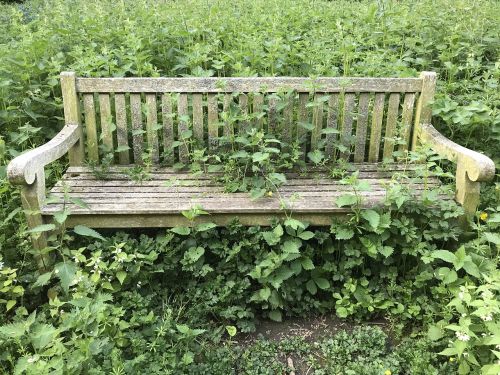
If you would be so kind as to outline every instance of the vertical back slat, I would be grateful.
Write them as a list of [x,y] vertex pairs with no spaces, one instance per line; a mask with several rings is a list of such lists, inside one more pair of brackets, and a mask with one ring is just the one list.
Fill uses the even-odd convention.
[[[231,120],[231,104],[232,98],[230,94],[224,94],[224,101],[222,105],[222,109],[226,115],[228,119],[224,123],[224,127],[223,131],[224,137],[226,137],[228,142],[232,142],[234,135],[234,126]],[[219,131],[212,130],[212,135],[217,139]],[[216,123],[218,120],[214,113],[212,113],[212,121]],[[215,103],[216,108],[218,103]],[[217,108],[214,109],[217,110]],[[212,111],[213,112],[213,108]]]
[[306,155],[305,156],[307,143],[305,138],[306,130],[300,123],[304,124],[309,122],[309,117],[307,105],[309,100],[309,93],[299,93],[298,116],[298,121],[299,123],[297,129],[297,138],[301,144],[302,154],[303,152],[302,158],[305,159]]
[[96,122],[95,108],[94,99],[94,94],[83,94],[83,101],[85,121],[87,143],[87,147],[88,157],[89,160],[97,163],[99,161],[98,148],[98,142]]
[[364,161],[365,155],[366,142],[367,134],[367,128],[369,100],[369,93],[361,93],[360,96],[359,101],[356,134],[356,138],[354,158],[354,162],[359,163]]
[[402,142],[398,147],[398,151],[407,151],[409,145],[410,139],[410,135],[412,124],[413,112],[415,100],[415,93],[406,93],[404,97],[403,107],[402,112],[402,122],[400,131],[400,135]]
[[400,97],[399,93],[391,93],[389,97],[388,109],[386,119],[386,127],[384,139],[383,159],[388,159],[392,158],[394,150],[396,128],[398,119],[399,111],[399,105]]
[[355,93],[346,93],[344,97],[343,120],[341,134],[341,144],[348,149],[340,154],[341,158],[348,159],[350,154],[350,139],[352,135],[353,121],[353,114],[355,103]]
[[197,93],[192,95],[193,122],[193,134],[194,138],[200,146],[204,144],[204,140],[203,115],[203,98],[202,94]]
[[172,99],[171,94],[166,93],[162,95],[162,109],[163,131],[163,145],[165,158],[165,162],[171,166],[174,162],[174,150],[172,146],[174,139],[173,117],[172,106]]
[[314,97],[313,122],[313,129],[311,135],[311,150],[315,150],[318,149],[321,136],[322,127],[323,119],[323,102],[320,100],[322,95],[317,92]]
[[132,132],[133,147],[134,163],[139,164],[143,163],[142,157],[143,149],[143,140],[144,142],[143,133],[142,117],[141,106],[141,98],[140,94],[130,94],[131,118],[132,128],[133,134]]
[[240,113],[243,119],[241,122],[240,128],[243,134],[249,129],[249,123],[246,119],[248,114],[248,96],[245,94],[240,94],[239,97],[239,103]]
[[[252,109],[254,114],[258,114],[263,112],[263,95],[259,93],[255,93],[253,97],[252,105]],[[259,130],[262,129],[263,125],[263,115],[259,118],[255,119],[255,125]]]
[[[124,94],[115,94],[115,112],[117,131],[117,141],[118,147],[122,147],[124,148],[128,147],[128,141],[127,118],[125,96]],[[128,149],[118,152],[119,164],[130,164],[129,153]]]
[[291,92],[286,99],[286,105],[284,109],[284,120],[282,132],[283,142],[290,144],[292,141],[292,137],[294,133],[293,120],[294,100],[294,96]]
[[375,93],[375,99],[372,114],[372,120],[370,137],[369,152],[369,162],[378,162],[379,158],[379,154],[381,134],[382,122],[383,117],[385,93]]
[[[338,130],[338,116],[339,96],[336,92],[330,95],[328,103],[327,128],[331,129]],[[327,157],[334,158],[334,144],[338,137],[336,133],[326,134],[326,149],[325,147]]]
[[437,77],[435,72],[423,72],[419,75],[422,80],[422,88],[420,93],[416,112],[415,117],[415,122],[413,131],[412,142],[412,150],[414,150],[418,143],[420,127],[420,124],[430,123],[432,116],[432,109],[429,103],[433,100],[435,91]]
[[268,101],[268,132],[274,134],[275,134],[276,130],[277,118],[277,99],[274,97],[270,97]]
[[188,117],[188,98],[186,93],[180,93],[178,100],[178,140],[183,143],[179,147],[179,158],[180,162],[185,163],[189,163],[189,149],[187,143],[188,139],[184,139],[184,134],[189,130],[187,121],[186,120]]
[[156,94],[146,94],[146,107],[147,111],[146,120],[146,126],[148,145],[149,150],[150,148],[152,162],[156,164],[159,162],[159,147],[157,125],[158,125],[157,114],[157,107]]
[[102,140],[107,152],[114,152],[113,145],[112,119],[110,100],[110,95],[101,93],[99,96],[100,111],[101,125],[101,136]]
[[[217,149],[219,141],[218,106],[218,99],[216,94],[208,94],[208,129],[209,149],[212,150]],[[224,136],[230,136],[230,133],[225,133],[230,131],[228,126],[224,126]],[[226,98],[231,98],[230,95],[225,95],[224,100],[224,105],[226,105]],[[223,110],[229,110],[230,101],[227,101],[227,108]]]

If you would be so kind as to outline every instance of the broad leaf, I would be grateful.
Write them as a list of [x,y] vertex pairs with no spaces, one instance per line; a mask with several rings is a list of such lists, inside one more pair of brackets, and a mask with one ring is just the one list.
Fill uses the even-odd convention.
[[84,236],[90,237],[102,240],[106,239],[103,237],[96,231],[95,230],[82,225],[78,225],[73,228],[73,231],[77,234]]
[[74,263],[70,261],[65,261],[67,262],[62,262],[55,265],[54,270],[55,275],[60,279],[63,290],[67,292],[74,281],[77,269]]

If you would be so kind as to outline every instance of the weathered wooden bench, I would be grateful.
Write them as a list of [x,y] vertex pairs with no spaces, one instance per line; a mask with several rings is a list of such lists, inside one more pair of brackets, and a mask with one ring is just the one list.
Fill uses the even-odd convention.
[[[436,74],[431,72],[423,72],[419,78],[300,78],[278,77],[226,78],[78,78],[72,71],[60,74],[66,126],[51,141],[14,159],[7,168],[10,182],[21,186],[23,207],[30,213],[27,217],[30,228],[50,222],[53,214],[63,209],[63,202],[46,201],[44,167],[69,152],[70,166],[63,178],[49,191],[52,196],[62,197],[65,190],[87,203],[86,207],[65,203],[71,212],[66,224],[70,227],[80,224],[96,228],[165,227],[188,224],[181,212],[198,204],[212,215],[205,219],[223,225],[237,217],[244,224],[269,224],[271,218],[282,215],[283,211],[277,196],[253,200],[245,193],[226,193],[208,177],[191,175],[170,168],[177,161],[188,162],[188,149],[184,145],[173,150],[172,145],[188,127],[193,130],[193,137],[208,149],[216,149],[219,136],[230,136],[251,126],[264,128],[288,140],[300,139],[306,152],[318,148],[319,141],[326,138],[326,154],[332,154],[336,134],[321,131],[326,128],[339,129],[339,142],[344,142],[350,151],[344,151],[342,157],[351,161],[359,173],[359,178],[369,180],[373,190],[365,193],[365,206],[372,206],[382,201],[385,195],[385,184],[397,172],[406,167],[397,163],[380,166],[381,161],[392,156],[395,149],[404,152],[414,149],[419,142],[427,142],[439,154],[456,163],[456,199],[469,214],[474,212],[479,202],[479,182],[491,179],[495,171],[494,164],[488,157],[455,144],[437,132],[431,124],[431,103],[435,90]],[[329,225],[332,215],[346,213],[346,208],[337,206],[334,199],[346,190],[336,179],[290,173],[286,184],[280,188],[282,197],[300,196],[290,203],[295,218],[308,221],[314,225]],[[141,164],[143,151],[149,149],[154,166],[151,180],[136,183],[125,176],[124,170],[134,164]],[[96,178],[86,162],[98,163],[103,155],[99,147],[101,143],[109,149],[119,149],[105,180]],[[264,114],[251,123],[243,120],[235,129],[224,124],[222,113],[228,111],[235,106],[242,114],[258,112]],[[277,105],[276,92],[294,92],[288,97],[286,105]],[[35,247],[40,248],[46,245],[45,236],[35,238]],[[413,189],[416,195],[426,188],[417,182]],[[299,123],[310,123],[313,131],[307,132]],[[173,179],[184,182],[173,186],[164,183]]]

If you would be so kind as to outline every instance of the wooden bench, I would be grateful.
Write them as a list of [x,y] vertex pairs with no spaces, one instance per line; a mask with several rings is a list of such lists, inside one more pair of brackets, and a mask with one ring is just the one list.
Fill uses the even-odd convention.
[[[21,186],[23,207],[30,213],[27,217],[30,228],[52,221],[52,215],[63,209],[63,203],[46,200],[44,166],[68,153],[70,166],[63,178],[49,191],[52,196],[63,197],[65,189],[88,204],[88,208],[69,203],[70,215],[66,224],[71,227],[80,224],[96,228],[165,227],[189,224],[181,212],[198,204],[211,214],[205,219],[223,226],[236,217],[244,224],[268,225],[272,217],[284,215],[277,196],[251,200],[247,193],[226,193],[208,176],[194,176],[172,169],[173,162],[189,160],[189,150],[184,145],[173,150],[172,145],[183,131],[191,129],[197,142],[212,151],[217,150],[219,137],[233,135],[250,127],[260,127],[285,140],[300,139],[305,153],[316,148],[326,139],[325,153],[335,155],[332,145],[338,134],[322,131],[326,128],[339,129],[338,140],[348,148],[339,155],[353,163],[352,167],[359,170],[359,178],[369,180],[373,190],[365,193],[364,206],[373,206],[381,202],[385,195],[385,185],[395,173],[406,167],[396,162],[381,166],[382,159],[392,159],[393,152],[413,150],[419,142],[428,142],[435,152],[456,163],[456,199],[470,215],[479,203],[479,183],[494,178],[495,166],[488,157],[455,144],[437,132],[431,124],[431,103],[435,91],[436,75],[431,72],[423,72],[419,78],[300,78],[278,77],[226,78],[78,78],[73,72],[63,72],[61,78],[66,126],[51,141],[14,159],[7,168],[10,182]],[[287,183],[280,188],[282,197],[300,197],[290,203],[295,218],[308,221],[314,225],[330,225],[332,215],[345,214],[347,208],[336,206],[335,199],[347,189],[336,180],[316,173],[312,175],[289,172]],[[148,149],[154,166],[151,180],[135,183],[123,172],[132,165],[142,163],[143,152]],[[96,178],[88,166],[89,161],[96,163],[103,157],[98,144],[114,150],[119,149],[105,180]],[[236,108],[244,118],[236,127],[226,126],[223,114]],[[47,241],[43,235],[34,239],[36,248],[43,248]],[[276,93],[294,92],[280,105]],[[244,121],[247,113],[263,113],[253,121]],[[417,182],[412,188],[417,196],[426,188]],[[174,186],[167,186],[172,179],[184,182]],[[302,123],[311,123],[312,131],[305,130]]]

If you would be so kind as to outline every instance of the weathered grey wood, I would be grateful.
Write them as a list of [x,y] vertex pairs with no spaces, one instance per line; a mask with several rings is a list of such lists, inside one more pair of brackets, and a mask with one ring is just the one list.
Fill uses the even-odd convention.
[[78,126],[78,141],[73,145],[69,151],[69,161],[70,165],[83,165],[85,157],[84,146],[84,135],[81,120],[80,105],[80,101],[78,97],[76,86],[76,74],[73,72],[62,72],[60,76],[61,86],[63,101],[65,124],[74,124]]
[[268,133],[272,134],[276,134],[277,122],[277,103],[278,99],[275,97],[270,96],[268,99]]
[[142,158],[144,138],[143,133],[142,113],[141,104],[141,98],[140,94],[130,94],[131,118],[132,128],[133,134],[132,139],[133,143],[133,147],[134,163],[139,164],[143,164],[143,158]]
[[407,93],[404,97],[403,107],[402,112],[402,121],[401,128],[399,132],[401,139],[402,143],[398,146],[398,151],[407,151],[409,146],[411,129],[412,129],[412,123],[413,113],[415,98],[415,93]]
[[293,135],[295,134],[296,130],[294,126],[293,118],[294,112],[294,97],[293,93],[288,95],[285,100],[286,100],[286,104],[283,113],[284,119],[283,124],[283,128],[281,129],[282,139],[284,143],[290,144],[292,143]]
[[[331,94],[328,102],[327,127],[329,129],[338,130],[338,119],[339,109],[338,111],[339,103],[339,94],[333,93],[335,94]],[[334,159],[335,157],[335,152],[334,143],[338,140],[338,135],[334,133],[326,134],[326,147],[325,149],[327,157]]]
[[[218,107],[218,97],[214,94],[208,94],[208,129],[209,149],[213,150],[217,148],[219,144],[219,130]],[[224,127],[224,135],[231,138],[232,132],[232,125],[226,124]],[[224,111],[229,111],[230,96],[226,95],[224,98],[224,104],[225,108]]]
[[146,129],[148,145],[148,149],[150,150],[152,162],[156,164],[159,162],[159,149],[158,132],[157,128],[158,124],[157,113],[157,107],[156,94],[146,94]]
[[297,138],[301,144],[302,154],[303,152],[302,158],[306,160],[306,150],[307,142],[306,135],[307,133],[305,128],[300,124],[305,124],[309,123],[309,114],[307,105],[309,101],[309,93],[299,93],[298,115]]
[[319,142],[321,138],[321,134],[323,122],[323,103],[321,99],[323,95],[316,93],[314,97],[313,118],[313,129],[311,133],[311,150],[316,150],[319,146]]
[[95,110],[94,98],[94,94],[84,94],[83,97],[84,110],[87,145],[87,151],[89,160],[97,163],[99,161],[98,146],[98,141]]
[[[255,93],[253,97],[252,104],[253,115],[258,114],[264,113],[263,112],[263,103],[264,97],[263,95],[259,93]],[[263,127],[263,116],[261,116],[255,120],[255,125],[258,129],[262,129]]]
[[431,124],[432,114],[432,109],[430,104],[434,98],[437,76],[435,72],[423,72],[420,74],[420,78],[422,81],[422,88],[420,93],[415,116],[415,120],[413,136],[412,143],[412,150],[416,150],[415,149],[418,143],[418,138],[419,128],[421,124]]
[[198,148],[204,145],[204,137],[203,114],[203,98],[202,94],[193,94],[192,97],[193,121],[193,135],[198,144]]
[[111,112],[110,99],[109,94],[99,94],[100,115],[101,121],[101,138],[105,147],[107,152],[114,152],[113,141],[113,129],[112,131],[113,121]]
[[340,153],[340,157],[347,161],[350,155],[352,131],[353,125],[353,115],[355,104],[355,95],[351,93],[347,93],[344,97],[343,120],[341,134],[341,144],[349,150]]
[[379,155],[380,145],[383,114],[384,106],[385,94],[381,93],[377,93],[375,96],[374,104],[372,112],[372,120],[370,136],[369,153],[368,162],[375,162],[379,161]]
[[365,157],[365,153],[367,133],[367,128],[369,104],[370,95],[367,93],[361,93],[359,100],[356,133],[356,138],[354,158],[354,162],[358,163],[364,161]]
[[287,91],[310,92],[312,84],[316,87],[316,91],[328,93],[333,92],[420,92],[422,87],[422,80],[417,78],[337,78],[323,77],[312,80],[306,77],[233,77],[229,78],[224,78],[78,78],[76,83],[78,92],[136,92],[145,93],[149,92],[206,93],[241,92],[274,92]]
[[421,142],[429,144],[435,152],[453,162],[457,162],[456,183],[456,200],[463,205],[465,213],[469,216],[473,216],[479,202],[480,192],[480,187],[479,182],[493,180],[495,173],[495,165],[491,159],[484,155],[465,148],[453,142],[442,135],[430,124],[420,123],[418,129],[417,137]]
[[245,94],[240,94],[239,97],[239,102],[240,114],[243,119],[239,125],[239,133],[241,133],[245,134],[248,129],[249,131],[249,127],[250,125],[248,120],[246,120],[246,119],[248,115],[248,96]]
[[386,119],[386,127],[384,141],[383,155],[383,159],[391,159],[393,155],[394,149],[397,121],[398,123],[399,108],[399,104],[400,98],[399,93],[391,93],[389,97],[388,107]]
[[[128,140],[127,115],[126,109],[125,94],[115,94],[115,114],[117,130],[117,141],[118,147],[127,148],[129,147]],[[119,164],[129,164],[130,162],[129,153],[128,149],[118,153]]]
[[172,146],[174,139],[173,117],[172,106],[172,98],[170,94],[162,94],[162,110],[163,132],[163,145],[166,165],[173,165],[174,161],[174,150]]
[[178,99],[178,136],[179,140],[183,143],[179,148],[179,158],[180,162],[185,163],[189,163],[189,150],[188,139],[183,139],[182,136],[184,134],[189,130],[189,127],[186,119],[188,118],[188,101],[187,94],[181,93]]
[[29,185],[33,184],[40,170],[43,170],[44,166],[58,159],[69,151],[74,144],[78,141],[80,130],[78,124],[67,124],[56,136],[47,143],[41,146],[23,153],[11,161],[7,168],[7,175],[10,182],[15,185]]

